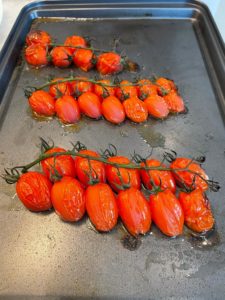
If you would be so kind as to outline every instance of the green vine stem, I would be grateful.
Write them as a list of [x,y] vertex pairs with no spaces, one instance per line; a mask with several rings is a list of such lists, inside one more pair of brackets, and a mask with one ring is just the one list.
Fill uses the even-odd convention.
[[49,46],[54,48],[55,47],[66,47],[70,48],[81,49],[90,50],[94,52],[99,52],[103,53],[112,52],[116,53],[116,52],[111,50],[101,49],[93,47],[89,47],[77,46],[67,45],[55,43],[51,43],[50,45],[49,43]]

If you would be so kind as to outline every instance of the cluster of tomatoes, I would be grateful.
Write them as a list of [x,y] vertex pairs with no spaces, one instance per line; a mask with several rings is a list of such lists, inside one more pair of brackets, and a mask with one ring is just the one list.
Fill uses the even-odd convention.
[[69,67],[73,62],[75,66],[86,72],[95,67],[98,72],[103,75],[117,73],[123,70],[126,65],[132,69],[137,67],[133,62],[128,62],[118,54],[114,52],[105,52],[99,55],[96,55],[94,50],[91,50],[94,48],[89,47],[88,43],[83,37],[75,35],[67,37],[63,45],[53,47],[52,41],[52,37],[48,33],[44,31],[36,30],[37,31],[32,31],[27,35],[26,40],[25,58],[28,64],[32,65],[36,67],[45,66],[51,63],[55,66],[62,68]]
[[[16,190],[19,198],[30,211],[44,211],[53,208],[63,221],[75,222],[80,220],[87,213],[92,223],[98,231],[108,232],[116,226],[119,216],[130,234],[134,236],[147,233],[150,229],[152,221],[166,236],[176,236],[182,234],[184,223],[195,232],[209,231],[214,225],[214,219],[205,192],[209,187],[208,176],[198,163],[188,158],[176,158],[167,166],[159,160],[150,158],[135,164],[127,157],[115,155],[104,158],[95,151],[84,149],[77,151],[73,158],[64,148],[53,147],[45,152],[45,156],[41,163],[42,173],[30,171],[21,175],[16,184]],[[141,183],[150,193],[148,201],[141,189]],[[149,166],[152,170],[145,170]],[[185,188],[185,192],[180,188]]]
[[51,117],[55,115],[59,118],[62,123],[73,124],[79,121],[81,117],[81,113],[91,118],[98,119],[102,117],[114,124],[119,124],[123,122],[126,117],[130,120],[136,123],[140,123],[146,121],[149,116],[156,118],[163,119],[167,117],[169,113],[181,113],[185,111],[185,106],[182,97],[178,94],[177,89],[173,81],[162,77],[156,79],[154,83],[147,79],[143,79],[133,83],[123,79],[119,84],[114,84],[108,79],[96,81],[81,77],[76,80],[71,79],[67,82],[65,78],[57,78],[52,81],[57,84],[50,84],[48,92],[44,90],[38,90],[29,95],[29,104],[33,112],[39,115],[44,116]]

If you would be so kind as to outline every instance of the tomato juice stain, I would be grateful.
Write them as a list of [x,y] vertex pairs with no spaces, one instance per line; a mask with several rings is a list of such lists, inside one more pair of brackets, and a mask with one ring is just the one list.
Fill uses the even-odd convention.
[[216,228],[213,228],[213,229],[205,233],[197,233],[191,232],[189,231],[186,236],[187,236],[188,242],[192,244],[193,248],[201,250],[211,250],[212,248],[217,246],[221,244],[220,237],[218,232]]
[[147,143],[152,147],[164,147],[165,145],[165,138],[161,133],[157,132],[154,131],[152,124],[146,124],[148,123],[144,124],[136,125],[135,127],[137,131],[143,140]]

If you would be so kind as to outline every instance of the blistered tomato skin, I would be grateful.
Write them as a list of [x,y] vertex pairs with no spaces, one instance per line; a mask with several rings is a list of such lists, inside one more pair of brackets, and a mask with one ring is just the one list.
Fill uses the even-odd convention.
[[88,49],[77,49],[73,57],[73,61],[76,66],[82,70],[86,72],[93,68],[93,55],[94,57],[93,51],[92,51]]
[[185,106],[184,102],[182,98],[177,92],[173,90],[164,96],[163,97],[168,106],[170,112],[173,113],[180,113],[185,112],[186,109]]
[[151,81],[147,79],[143,79],[138,81],[137,91],[138,93],[138,97],[142,100],[146,99],[149,96],[154,95],[158,95],[158,87],[151,82]]
[[124,80],[120,82],[120,87],[116,88],[115,91],[116,96],[122,101],[132,97],[137,97],[138,93],[137,88],[136,86],[132,85],[132,83],[126,80]]
[[28,33],[26,37],[26,44],[29,46],[35,44],[40,44],[44,46],[47,46],[51,44],[51,37],[47,32],[39,30],[33,30]]
[[88,80],[88,78],[84,77],[79,77],[79,80],[70,82],[70,84],[72,88],[72,90],[76,97],[78,97],[82,94],[86,92],[93,92],[94,88],[94,87],[93,83],[84,80]]
[[46,47],[40,44],[32,44],[25,49],[25,58],[28,64],[38,67],[46,66],[48,63],[48,56]]
[[170,111],[167,103],[164,98],[158,95],[153,95],[155,94],[148,96],[144,101],[148,110],[149,115],[155,118],[162,119],[166,118],[168,115]]
[[57,67],[64,68],[68,67],[71,64],[72,60],[72,55],[71,51],[68,48],[60,46],[59,47],[55,47],[51,52],[51,60],[53,64]]
[[26,208],[30,210],[31,211],[38,212],[45,211],[51,209],[52,205],[51,199],[50,195],[52,186],[51,182],[47,179],[47,177],[40,173],[36,172],[28,172],[23,174],[22,174],[17,183],[16,184],[16,191],[19,198]]
[[76,100],[71,96],[68,96],[66,95],[56,100],[55,104],[55,108],[56,114],[61,121],[61,122],[69,124],[73,124],[79,121],[80,119],[80,109]]
[[136,123],[141,123],[146,121],[148,117],[148,110],[146,104],[142,101],[136,97],[132,97],[127,99],[123,102],[123,104],[127,118]]
[[72,87],[69,82],[59,82],[65,79],[63,78],[56,78],[51,82],[54,83],[55,81],[55,84],[51,84],[49,88],[49,92],[55,99],[58,98],[62,97],[64,95],[71,95],[73,94],[73,90]]
[[117,54],[112,52],[107,52],[109,53],[104,53],[99,55],[97,59],[97,62],[96,67],[98,71],[99,72],[103,75],[118,73],[118,72],[122,71],[123,67],[123,66],[121,62],[121,56]]
[[94,87],[94,93],[99,96],[100,99],[102,100],[110,96],[115,96],[115,88],[113,87],[107,86],[103,86],[99,85],[102,84],[105,85],[109,85],[111,84],[110,80],[104,79],[106,80],[99,80],[98,83],[101,83],[99,84],[95,84]]
[[32,111],[41,116],[53,116],[55,113],[55,102],[53,97],[48,93],[42,90],[38,90],[34,92],[33,92],[31,96],[29,97],[28,101]]
[[64,43],[65,47],[66,46],[74,46],[70,48],[68,47],[68,48],[72,53],[73,54],[75,53],[78,48],[72,48],[75,47],[87,47],[87,44],[84,38],[80,36],[72,35],[74,36],[71,36],[67,37]]

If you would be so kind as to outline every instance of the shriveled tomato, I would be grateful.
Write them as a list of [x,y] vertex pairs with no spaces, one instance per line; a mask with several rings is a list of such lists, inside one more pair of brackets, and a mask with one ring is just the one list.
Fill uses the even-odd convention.
[[[74,162],[73,158],[69,155],[59,155],[61,156],[52,157],[45,159],[41,161],[41,166],[43,171],[50,180],[54,181],[56,176],[58,175],[75,177],[75,169]],[[62,148],[56,147],[46,151],[45,154],[50,154],[58,152],[66,152],[66,150]]]
[[44,66],[48,64],[48,55],[46,47],[40,44],[32,44],[25,49],[25,58],[28,64],[38,67]]
[[[170,166],[173,170],[173,175],[176,181],[176,183],[182,187],[184,185],[187,187],[193,187],[201,189],[202,191],[206,191],[208,188],[208,182],[207,184],[208,177],[204,170],[202,169],[200,165],[188,158],[178,157],[180,158],[177,158],[172,162]],[[185,170],[178,170],[180,169],[187,169]]]
[[78,48],[72,48],[75,47],[87,47],[87,44],[84,38],[80,36],[72,35],[74,36],[71,36],[67,37],[64,43],[65,46],[74,46],[70,48],[68,48],[72,51],[72,55]]
[[78,98],[78,102],[81,112],[85,114],[87,116],[91,118],[97,119],[101,117],[102,116],[101,107],[101,102],[98,96],[91,92],[85,92]]
[[84,190],[81,185],[79,181],[74,178],[66,176],[59,181],[54,184],[51,191],[51,197],[53,206],[57,214],[65,221],[73,222],[78,221],[84,216],[85,212],[85,201]]
[[109,80],[100,80],[97,82],[101,84],[98,84],[95,84],[94,87],[94,93],[99,96],[99,97],[102,101],[103,99],[108,97],[110,96],[114,96],[115,94],[115,88],[113,87],[107,86],[103,86],[99,85],[102,84],[109,85],[111,84],[111,81]]
[[[152,185],[151,181],[153,181],[154,185],[157,186],[161,187],[161,189],[168,189],[175,193],[176,189],[176,185],[175,180],[172,174],[173,173],[169,171],[151,170],[143,170],[143,168],[140,172],[141,175],[141,179],[146,188],[151,190],[152,189]],[[141,163],[141,166],[156,167],[167,167],[158,160],[154,159],[149,159],[144,162]]]
[[159,118],[162,119],[167,117],[169,113],[169,109],[167,103],[164,99],[164,98],[156,94],[151,94],[153,95],[148,96],[144,101],[147,107],[149,115],[150,115],[155,118]]
[[55,103],[54,99],[50,94],[43,90],[38,90],[34,92],[33,92],[29,98],[28,100],[31,108],[36,114],[44,116],[53,116],[55,113]]
[[112,190],[108,184],[102,183],[97,183],[99,184],[92,185],[88,187],[85,193],[86,207],[87,213],[91,221],[95,227],[99,231],[106,232],[113,229],[117,223],[118,215],[118,210],[116,200]]
[[117,97],[121,100],[124,100],[133,97],[137,97],[137,90],[136,86],[132,85],[132,83],[126,80],[124,80],[120,82],[120,87],[116,88],[115,92]]
[[79,49],[74,53],[73,60],[74,64],[79,68],[84,71],[86,72],[90,70],[94,66],[93,61],[94,63],[94,55],[93,51],[92,51],[88,49]]
[[154,194],[150,196],[149,203],[152,216],[152,219],[156,225],[165,235],[173,237],[182,234],[184,221],[184,216],[182,208],[180,203],[174,194],[168,189]]
[[145,103],[136,97],[131,97],[124,101],[123,104],[125,111],[127,117],[132,121],[136,123],[140,123],[146,121],[148,117],[148,111]]
[[147,233],[150,229],[151,225],[151,214],[148,202],[147,201],[141,191],[133,187],[129,188],[129,189],[119,192],[117,199],[118,207],[119,211],[119,215],[128,231],[134,236]]
[[[103,163],[99,161],[91,160],[90,161],[90,165],[87,158],[85,158],[77,156],[75,159],[75,165],[76,173],[77,177],[82,184],[86,187],[88,186],[89,182],[93,179],[97,180],[101,183],[104,183],[106,180],[105,171],[105,167]],[[78,153],[82,154],[95,157],[100,157],[99,154],[93,151],[89,150],[82,150]]]
[[64,78],[56,78],[52,80],[52,82],[56,82],[56,83],[57,84],[52,84],[49,88],[49,93],[55,98],[59,98],[63,96],[64,95],[72,95],[73,93],[72,87],[71,86],[69,82],[57,82],[58,81],[64,80]]
[[72,60],[72,55],[71,50],[66,47],[58,46],[59,47],[54,47],[50,54],[51,55],[51,59],[53,64],[58,67],[67,67],[71,64]]
[[[106,176],[107,180],[114,191],[119,192],[120,190],[119,185],[120,187],[127,184],[129,184],[131,188],[132,187],[139,189],[140,189],[141,186],[140,177],[139,171],[136,169],[132,169],[118,168],[108,164],[107,163],[105,167],[106,169]],[[121,156],[115,156],[107,158],[110,163],[111,162],[119,164],[131,164],[131,162],[127,157]]]
[[110,74],[118,73],[118,72],[122,71],[123,67],[121,57],[120,55],[112,52],[108,52],[106,53],[100,54],[97,59],[97,62],[96,67],[98,71],[99,72],[103,75]]
[[73,93],[78,97],[82,94],[86,92],[93,92],[94,88],[93,82],[85,81],[89,79],[85,77],[80,77],[79,80],[74,81],[70,82],[70,83],[72,87]]
[[105,98],[102,103],[102,113],[105,118],[110,122],[115,124],[119,124],[123,122],[125,119],[125,113],[124,108],[122,104],[119,99],[114,96],[108,96],[110,97]]
[[16,184],[16,191],[19,198],[26,208],[27,208],[32,211],[36,212],[45,211],[51,209],[52,205],[51,199],[50,196],[52,186],[51,182],[47,179],[47,177],[40,173],[36,172],[29,172],[22,174]]
[[184,102],[182,98],[176,91],[173,90],[164,96],[163,97],[167,104],[170,112],[175,113],[180,113],[185,111],[185,107]]
[[46,46],[50,44],[52,40],[51,36],[45,31],[39,30],[33,30],[29,32],[26,37],[26,44],[29,46],[35,44],[40,44],[44,46]]
[[55,109],[56,113],[59,118],[63,123],[67,123],[72,124],[77,122],[80,118],[80,110],[79,106],[77,102],[72,96],[65,95],[62,97],[57,99],[55,103]]
[[173,90],[176,90],[177,89],[175,83],[174,85],[174,81],[171,80],[163,77],[158,77],[156,81],[156,85],[158,86],[158,91],[160,95],[163,95],[164,93],[168,93]]
[[149,96],[153,95],[157,95],[158,91],[158,87],[151,82],[151,81],[147,79],[143,79],[138,81],[137,92],[138,90],[138,97],[142,100],[146,99]]

